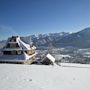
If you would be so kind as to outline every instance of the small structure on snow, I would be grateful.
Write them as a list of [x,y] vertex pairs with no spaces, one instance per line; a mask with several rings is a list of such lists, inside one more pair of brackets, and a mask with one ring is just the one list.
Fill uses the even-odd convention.
[[50,54],[49,53],[42,59],[41,63],[46,65],[53,64],[55,62],[55,58]]

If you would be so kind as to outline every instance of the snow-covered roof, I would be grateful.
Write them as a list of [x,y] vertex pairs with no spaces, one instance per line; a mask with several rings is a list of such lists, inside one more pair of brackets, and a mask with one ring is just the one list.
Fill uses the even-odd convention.
[[50,54],[48,53],[46,56],[47,58],[53,62],[55,62],[55,58]]
[[58,55],[62,57],[66,57],[70,58],[72,56],[68,55]]
[[[7,47],[3,48],[3,50],[9,51],[16,50],[28,50],[37,49],[35,48],[37,47],[33,46],[31,48],[29,44],[27,44],[21,40],[19,36],[17,36],[15,37],[14,38],[16,38],[16,42],[13,41],[13,42],[10,41],[10,37],[9,39],[6,45],[7,46],[8,43],[18,43],[19,47],[17,48],[5,48]],[[12,39],[13,37],[11,37]]]
[[20,48],[21,46],[23,50],[27,50],[36,49],[36,47],[35,46],[31,47],[30,46],[30,45],[25,43],[19,38],[17,38],[17,41],[20,46]]
[[35,54],[29,55],[24,52],[24,56],[26,60],[27,60],[33,57],[37,54],[37,52],[33,53]]

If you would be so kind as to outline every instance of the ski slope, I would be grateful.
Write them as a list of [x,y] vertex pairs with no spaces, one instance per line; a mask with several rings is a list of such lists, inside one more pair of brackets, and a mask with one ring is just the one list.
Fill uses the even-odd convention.
[[0,64],[0,90],[90,90],[90,65],[71,64],[68,64],[62,63],[61,66],[54,65],[54,66],[35,65],[22,65],[16,64],[18,65],[14,64]]

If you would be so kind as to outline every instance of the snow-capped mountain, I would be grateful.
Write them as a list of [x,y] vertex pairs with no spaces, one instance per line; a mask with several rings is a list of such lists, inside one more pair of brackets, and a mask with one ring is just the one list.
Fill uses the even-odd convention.
[[48,46],[50,44],[48,43],[56,42],[61,38],[68,36],[70,34],[67,32],[62,32],[60,33],[55,33],[43,34],[39,34],[37,37],[34,35],[29,36],[25,37],[21,37],[21,39],[27,43],[29,43],[30,37],[32,37],[32,39],[35,45],[38,46]]
[[[36,43],[36,45],[41,45],[45,44],[43,45],[47,46],[51,43],[54,47],[65,47],[69,46],[73,47],[86,48],[90,48],[90,28],[86,28],[80,31],[75,33],[70,33],[72,34],[68,33],[64,33],[63,35],[57,34],[52,35],[54,36],[51,35],[50,37],[50,35],[45,38],[39,38]],[[40,43],[41,41],[42,43]]]
[[46,34],[46,38],[45,36],[44,38],[42,34],[41,37],[32,38],[34,42],[36,45],[37,46],[49,46],[51,44],[55,47],[66,47],[70,46],[68,47],[72,46],[71,47],[86,48],[90,48],[90,28],[86,28],[78,32],[74,33],[64,33],[66,32],[58,33],[54,33],[47,35]]
[[[33,35],[25,37],[21,37],[22,40],[27,43],[30,43],[30,37],[31,37],[34,44],[35,45],[38,47],[45,46],[43,47],[47,47],[52,44],[52,46],[57,47],[69,47],[67,46],[71,47],[86,48],[90,48],[90,28],[86,28],[78,32],[74,33],[63,32],[59,33],[54,33],[44,34],[40,34],[37,36]],[[3,45],[5,42],[6,41],[2,41],[1,43],[0,41],[0,45],[3,46]]]
[[90,28],[86,28],[78,32],[74,33],[71,34],[61,39],[60,38],[58,42],[60,46],[70,46],[84,48],[89,48],[90,46]]

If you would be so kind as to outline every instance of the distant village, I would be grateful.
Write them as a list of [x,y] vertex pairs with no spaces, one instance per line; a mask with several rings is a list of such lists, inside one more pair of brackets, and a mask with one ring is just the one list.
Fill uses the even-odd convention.
[[54,56],[56,64],[57,62],[57,64],[60,63],[58,64],[63,63],[73,63],[86,64],[90,64],[90,48],[83,49],[75,48],[68,47],[64,48],[58,48],[50,47],[47,49],[43,48],[45,49],[41,48],[42,49],[39,48],[38,52],[38,56],[42,56],[42,58],[45,54],[45,53],[49,52],[50,54]]

